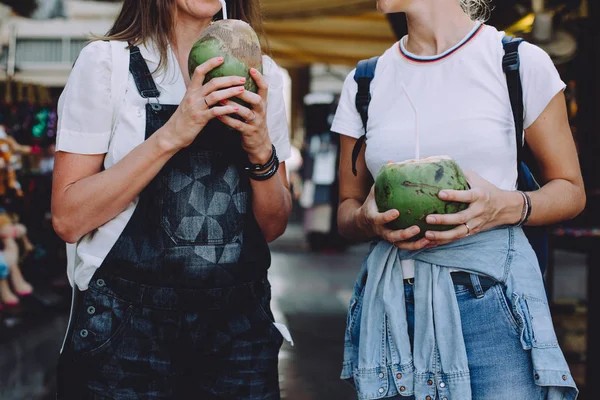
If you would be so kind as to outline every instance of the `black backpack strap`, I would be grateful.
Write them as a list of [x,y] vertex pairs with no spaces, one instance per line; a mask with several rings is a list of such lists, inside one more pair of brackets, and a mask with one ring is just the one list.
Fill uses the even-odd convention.
[[524,115],[523,92],[521,79],[519,71],[520,65],[520,61],[518,49],[524,39],[505,36],[502,40],[503,47],[505,52],[502,63],[504,73],[505,73],[513,115],[515,127],[517,150],[517,162],[519,166],[523,158],[524,143]]
[[358,62],[355,72],[354,77],[358,87],[355,102],[356,107],[361,117],[365,134],[358,139],[353,149],[352,156],[352,171],[355,177],[357,174],[356,163],[364,142],[365,144],[367,125],[369,104],[371,100],[370,88],[370,84],[374,76],[377,63],[379,57],[377,56],[369,59],[362,60]]

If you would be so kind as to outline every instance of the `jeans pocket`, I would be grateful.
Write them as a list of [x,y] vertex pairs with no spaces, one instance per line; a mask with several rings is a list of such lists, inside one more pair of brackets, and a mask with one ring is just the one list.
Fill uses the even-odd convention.
[[515,317],[512,311],[512,307],[504,291],[504,286],[497,284],[492,287],[486,291],[486,294],[494,294],[498,300],[506,320],[514,332],[520,337],[522,329],[521,326]]
[[160,202],[161,217],[160,222],[163,229],[177,246],[201,245],[223,245],[231,243],[238,239],[242,232],[249,201],[248,185],[242,184],[239,168],[221,153],[206,151],[178,153],[165,167],[161,173]]
[[73,330],[71,334],[71,351],[74,356],[90,356],[97,355],[105,351],[115,343],[123,333],[133,313],[133,305],[91,288],[89,288],[85,293],[77,311],[77,318],[73,326]]

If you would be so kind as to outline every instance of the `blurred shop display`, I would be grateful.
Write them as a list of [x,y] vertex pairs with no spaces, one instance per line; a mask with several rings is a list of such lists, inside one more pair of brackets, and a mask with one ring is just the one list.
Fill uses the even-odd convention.
[[338,169],[339,141],[339,135],[330,131],[331,124],[337,105],[338,96],[328,93],[311,93],[304,97],[305,111],[305,129],[302,176],[303,180],[302,191],[299,202],[304,211],[303,216],[303,226],[308,244],[313,251],[337,251],[345,249],[347,245],[346,241],[338,234],[337,223],[337,211],[339,195]]

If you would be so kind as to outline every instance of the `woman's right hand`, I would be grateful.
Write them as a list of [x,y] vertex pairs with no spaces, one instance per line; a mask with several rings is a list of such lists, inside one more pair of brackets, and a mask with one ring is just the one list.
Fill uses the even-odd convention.
[[179,150],[190,145],[201,131],[213,118],[234,113],[238,110],[237,104],[221,106],[221,101],[238,96],[244,92],[245,77],[233,76],[214,78],[204,85],[203,83],[208,72],[222,64],[224,58],[216,57],[205,62],[196,68],[189,86],[183,99],[176,111],[166,125],[165,138],[175,150]]
[[365,232],[369,236],[378,236],[387,241],[390,242],[400,249],[409,250],[418,250],[427,246],[431,242],[424,238],[417,241],[407,241],[420,233],[420,229],[416,225],[404,230],[393,230],[386,227],[388,223],[398,218],[400,214],[398,210],[389,210],[383,213],[379,212],[374,195],[374,185],[373,185],[363,205],[356,210],[356,222],[359,228]]

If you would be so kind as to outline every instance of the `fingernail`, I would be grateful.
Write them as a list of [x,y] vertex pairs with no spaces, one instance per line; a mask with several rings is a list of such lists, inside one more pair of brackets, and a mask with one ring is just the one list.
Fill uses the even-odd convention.
[[241,78],[240,81],[241,83],[245,83],[246,81],[246,79],[245,78]]
[[220,62],[224,60],[224,58],[222,57],[218,57],[218,61]]
[[250,72],[252,74],[254,74],[258,71],[256,69],[252,68],[251,67]]
[[419,232],[419,228],[417,227],[413,228],[412,228],[410,232],[412,234],[418,234]]
[[239,92],[244,92],[245,88],[244,87],[240,87],[239,90]]
[[431,240],[435,239],[435,235],[433,233],[429,232],[426,233],[426,238]]
[[239,111],[239,107],[235,107],[234,109],[235,111]]
[[431,224],[435,224],[437,221],[435,217],[428,216],[426,219],[426,222]]
[[448,193],[443,191],[442,190],[439,194],[439,198],[444,199],[446,199],[448,197]]

